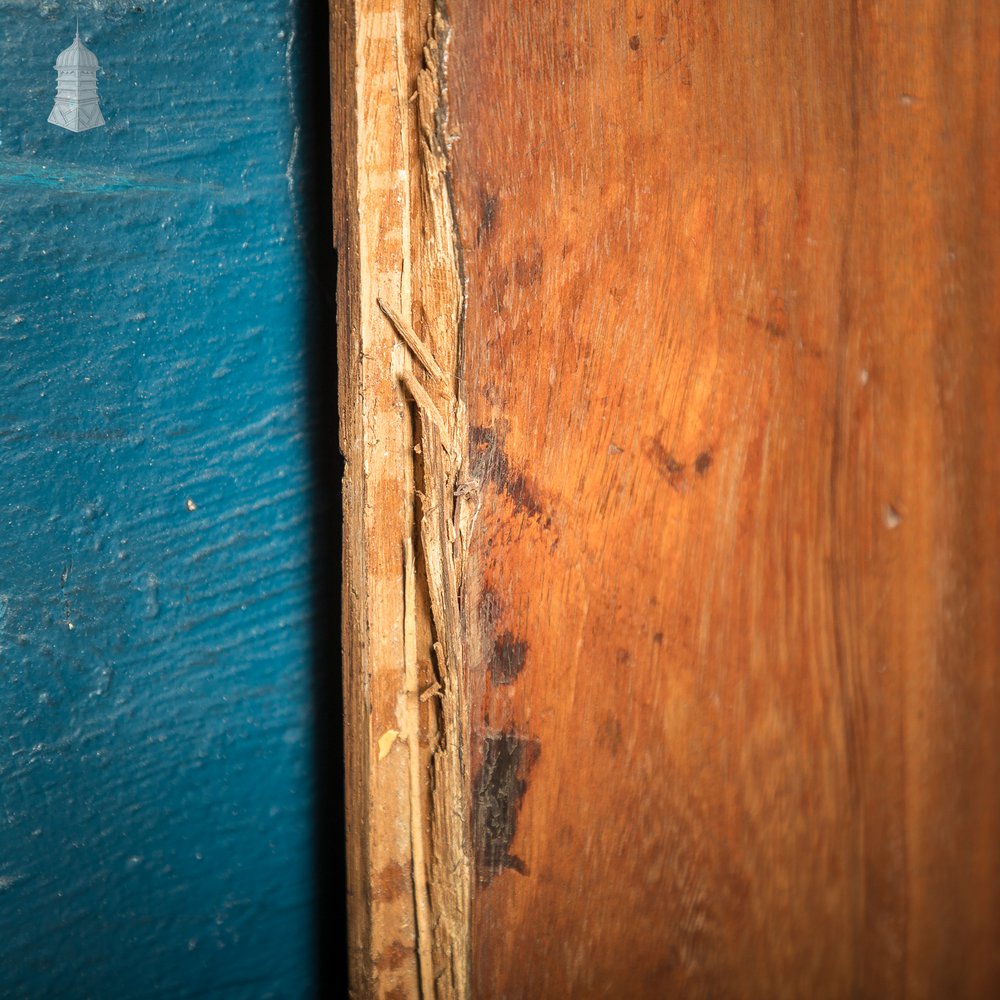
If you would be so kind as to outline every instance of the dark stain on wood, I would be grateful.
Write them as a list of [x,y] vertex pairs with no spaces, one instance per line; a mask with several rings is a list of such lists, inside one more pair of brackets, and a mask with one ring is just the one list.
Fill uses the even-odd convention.
[[379,957],[377,964],[380,968],[388,971],[392,971],[398,968],[409,958],[412,953],[410,949],[400,941],[396,940],[387,948],[382,953]]
[[376,879],[373,894],[377,899],[387,902],[395,899],[411,891],[410,873],[400,864],[396,862],[392,862],[381,869]]
[[646,442],[646,453],[668,484],[678,492],[682,492],[684,484],[684,475],[686,464],[678,460],[674,454],[666,448],[658,438],[648,438]]
[[481,590],[478,600],[478,618],[483,634],[491,633],[495,631],[500,620],[503,608],[501,600],[495,589],[485,584]]
[[621,748],[623,740],[623,728],[621,722],[612,715],[608,715],[598,728],[598,743],[613,755],[617,755]]
[[530,247],[516,259],[514,266],[514,276],[518,285],[525,288],[534,285],[542,275],[543,253],[541,245],[536,241]]
[[499,212],[500,202],[498,196],[483,192],[480,209],[480,221],[477,230],[476,241],[478,247],[489,235]]
[[503,446],[504,432],[492,428],[473,426],[470,430],[470,466],[473,477],[481,482],[490,482],[513,503],[516,509],[531,516],[541,517],[544,509],[524,474],[513,469]]
[[528,647],[527,643],[523,640],[519,639],[508,630],[496,637],[489,665],[491,678],[495,684],[510,684],[517,678],[524,666]]
[[774,294],[770,302],[765,326],[769,335],[779,339],[786,337],[788,332],[788,318],[784,300],[782,296]]
[[528,873],[525,862],[511,852],[521,804],[528,787],[527,776],[540,754],[540,745],[536,740],[525,738],[511,731],[486,735],[483,747],[482,764],[474,780],[473,799],[477,880],[482,885],[488,885],[496,875],[505,869],[512,869],[523,875]]

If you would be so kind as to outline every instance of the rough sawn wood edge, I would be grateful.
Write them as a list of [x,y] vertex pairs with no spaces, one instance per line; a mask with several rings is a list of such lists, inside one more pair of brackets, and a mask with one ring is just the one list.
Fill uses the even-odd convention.
[[460,377],[463,298],[461,259],[449,186],[446,85],[448,25],[440,4],[405,1],[331,0],[331,89],[335,243],[338,254],[338,383],[344,475],[343,638],[350,976],[352,996],[459,1000],[469,995],[471,860],[467,717],[460,605],[464,554],[475,515],[479,487],[465,476],[468,434]]

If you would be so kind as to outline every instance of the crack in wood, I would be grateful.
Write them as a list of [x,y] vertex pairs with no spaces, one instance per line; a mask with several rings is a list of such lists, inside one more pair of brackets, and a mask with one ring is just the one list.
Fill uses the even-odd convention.
[[[464,1000],[469,994],[469,928],[471,893],[470,809],[465,747],[467,741],[463,641],[460,609],[461,561],[455,550],[468,535],[469,521],[465,511],[476,491],[456,485],[469,439],[458,374],[463,298],[456,229],[447,178],[447,147],[442,138],[448,117],[444,99],[444,64],[449,28],[439,8],[434,10],[423,49],[423,66],[417,78],[417,116],[420,140],[422,239],[413,241],[411,272],[420,283],[417,296],[433,341],[427,345],[391,306],[379,299],[378,304],[422,371],[433,380],[428,390],[413,369],[401,367],[398,378],[416,408],[418,447],[413,448],[415,521],[418,525],[420,558],[411,568],[423,574],[431,608],[429,624],[435,665],[436,723],[429,766],[418,774],[424,787],[411,787],[411,800],[418,804],[413,819],[420,819],[419,803],[429,797],[431,815],[426,863],[422,844],[413,851],[414,868],[426,864],[426,871],[415,872],[414,885],[418,885],[418,949],[423,1000]],[[408,601],[406,634],[416,633],[414,604]],[[412,831],[415,843],[423,837],[423,829]],[[410,755],[419,760],[419,748],[414,744]],[[419,912],[425,898],[430,912]],[[414,555],[408,547],[408,567]],[[419,720],[419,703],[412,716]],[[447,368],[436,356],[447,358]]]

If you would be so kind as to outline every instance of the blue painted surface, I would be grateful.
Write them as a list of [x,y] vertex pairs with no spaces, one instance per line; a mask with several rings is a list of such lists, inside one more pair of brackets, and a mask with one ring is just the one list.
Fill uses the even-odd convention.
[[[295,144],[298,5],[273,2],[0,0],[0,533],[0,995],[5,997],[300,996],[312,990],[309,483],[304,364],[305,280]],[[83,39],[102,62],[99,90],[107,127],[76,135],[47,124],[55,89],[54,57],[71,42],[77,11]]]

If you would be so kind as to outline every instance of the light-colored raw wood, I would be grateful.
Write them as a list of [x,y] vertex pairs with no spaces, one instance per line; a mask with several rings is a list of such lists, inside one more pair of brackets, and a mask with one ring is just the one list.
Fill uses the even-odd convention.
[[461,749],[467,738],[459,599],[463,529],[473,490],[460,487],[467,437],[457,371],[462,301],[457,243],[446,175],[446,113],[443,91],[447,25],[429,4],[356,2],[332,5],[332,87],[337,244],[340,255],[338,300],[341,419],[345,472],[344,630],[351,974],[356,996],[456,1000],[467,996],[471,865],[467,777]]

